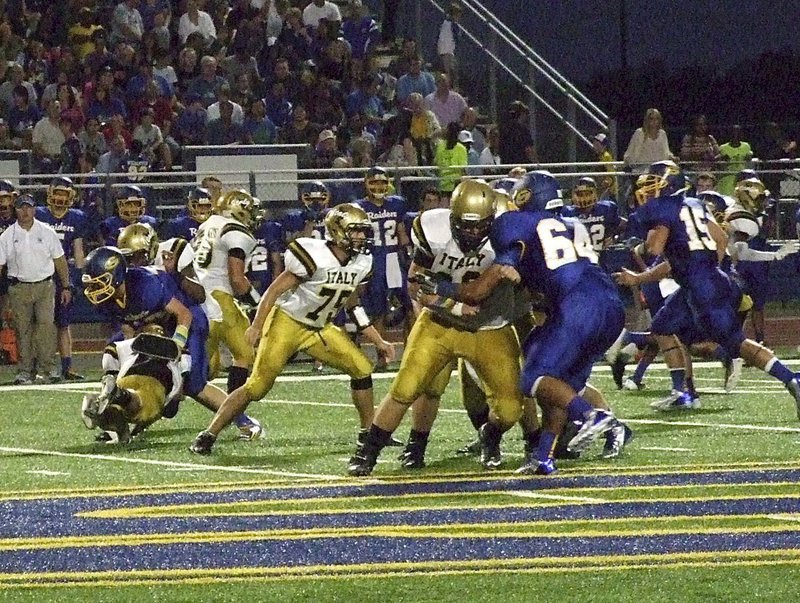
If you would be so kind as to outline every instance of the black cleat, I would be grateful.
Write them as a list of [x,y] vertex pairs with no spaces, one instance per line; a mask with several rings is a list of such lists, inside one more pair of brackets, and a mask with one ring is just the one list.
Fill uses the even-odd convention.
[[473,441],[456,450],[456,455],[463,456],[477,456],[481,450],[481,446],[480,441],[481,440],[477,439]]
[[362,477],[370,475],[377,461],[377,453],[371,453],[366,445],[358,448],[353,456],[349,461],[347,471],[349,476]]
[[207,431],[203,431],[198,435],[190,446],[190,451],[196,454],[205,455],[209,455],[215,442],[216,438],[213,434]]
[[402,467],[408,469],[420,469],[425,467],[425,463],[424,456],[427,445],[427,441],[409,440],[404,449],[398,458]]
[[568,450],[567,445],[580,429],[581,423],[572,421],[568,421],[558,439],[557,438],[556,446],[553,452],[553,458],[556,459],[572,460],[580,457],[580,452],[575,452]]
[[500,448],[501,437],[487,433],[487,423],[482,426],[479,431],[480,453],[480,461],[483,467],[487,469],[495,469],[501,466],[502,462],[502,454]]
[[85,376],[81,375],[70,370],[71,371],[66,371],[62,373],[62,379],[67,382],[72,381],[85,381]]
[[628,426],[619,420],[615,420],[614,424],[605,435],[605,442],[603,450],[601,454],[602,458],[615,458],[621,454],[625,447],[633,438],[633,432]]

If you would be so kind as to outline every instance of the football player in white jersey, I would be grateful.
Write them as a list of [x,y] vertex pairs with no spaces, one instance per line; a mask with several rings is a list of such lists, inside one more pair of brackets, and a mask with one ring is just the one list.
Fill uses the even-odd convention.
[[[517,336],[511,322],[515,316],[513,285],[505,282],[478,308],[429,295],[417,294],[418,285],[412,285],[411,290],[425,308],[417,319],[408,338],[400,368],[388,394],[379,407],[365,443],[356,452],[348,468],[350,475],[367,476],[374,467],[378,455],[402,420],[409,407],[421,395],[440,396],[449,378],[448,368],[455,359],[460,358],[470,363],[486,388],[491,409],[488,420],[480,428],[481,462],[487,469],[500,466],[501,459],[499,447],[501,435],[522,417],[524,400],[518,386],[520,371],[520,349]],[[496,194],[484,181],[462,181],[453,192],[450,209],[432,209],[422,213],[415,221],[412,233],[415,251],[410,273],[460,283],[475,279],[493,263],[495,255],[487,237],[496,212]]]
[[228,393],[232,392],[245,383],[254,358],[253,348],[245,341],[244,334],[250,323],[245,313],[236,301],[252,306],[257,305],[260,297],[246,276],[247,262],[257,244],[253,232],[260,217],[260,208],[252,196],[243,190],[233,190],[223,195],[218,206],[221,213],[213,215],[200,225],[193,243],[195,271],[206,292],[206,301],[203,307],[210,321],[210,334],[208,344],[212,376],[219,370],[219,358],[218,351],[220,342],[224,343],[234,357],[228,375]]
[[219,432],[252,402],[265,396],[288,361],[296,352],[301,351],[351,376],[352,400],[358,411],[362,430],[370,425],[373,417],[372,363],[343,330],[332,323],[332,319],[342,307],[346,307],[353,321],[366,338],[376,346],[378,352],[393,360],[395,350],[374,328],[362,306],[357,305],[359,286],[368,280],[372,272],[370,249],[373,227],[366,213],[354,204],[341,204],[326,214],[326,240],[301,237],[289,244],[285,257],[285,269],[270,285],[260,303],[252,325],[247,329],[246,340],[252,345],[258,344],[253,372],[245,384],[229,395],[207,429],[199,434],[189,449],[197,454],[209,454]]

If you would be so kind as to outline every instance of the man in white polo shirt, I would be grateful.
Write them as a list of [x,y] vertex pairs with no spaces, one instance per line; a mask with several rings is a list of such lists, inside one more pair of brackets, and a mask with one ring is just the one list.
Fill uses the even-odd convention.
[[307,5],[303,11],[303,24],[313,30],[317,28],[321,19],[325,19],[330,23],[335,23],[336,31],[341,24],[342,20],[340,11],[337,5],[328,0],[314,0]]
[[56,327],[54,321],[54,299],[55,293],[53,275],[55,271],[63,287],[61,302],[66,305],[72,302],[72,289],[70,285],[68,266],[58,235],[50,226],[35,219],[35,202],[32,196],[23,193],[15,199],[16,221],[0,235],[0,268],[7,265],[9,284],[9,308],[12,313],[12,325],[16,332],[19,352],[19,371],[14,384],[29,384],[33,382],[37,370],[51,382],[60,381],[61,375],[54,363],[56,350]]

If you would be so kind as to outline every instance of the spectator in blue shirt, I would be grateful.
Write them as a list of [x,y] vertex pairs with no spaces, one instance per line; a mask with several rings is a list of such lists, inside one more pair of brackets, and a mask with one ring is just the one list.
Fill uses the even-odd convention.
[[409,66],[409,72],[399,78],[397,82],[396,96],[395,98],[398,105],[403,106],[408,96],[415,92],[421,94],[423,98],[436,91],[436,86],[434,77],[430,72],[422,70],[422,58],[418,56],[410,61]]
[[205,143],[206,111],[198,95],[190,93],[187,93],[184,98],[185,106],[180,112],[172,128],[172,133],[177,141],[183,145],[199,145]]
[[206,55],[201,58],[200,74],[189,83],[188,92],[198,95],[202,104],[206,108],[217,100],[217,91],[220,86],[226,82],[225,78],[217,74],[217,61],[214,57]]
[[243,126],[253,144],[270,144],[274,143],[277,135],[277,129],[270,119],[266,115],[266,107],[262,99],[253,99],[249,106]]

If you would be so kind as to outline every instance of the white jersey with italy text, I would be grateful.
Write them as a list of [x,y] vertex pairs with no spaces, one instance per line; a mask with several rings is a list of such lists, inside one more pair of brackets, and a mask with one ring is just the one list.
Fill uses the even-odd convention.
[[302,237],[290,242],[284,257],[285,269],[303,280],[295,290],[285,292],[275,304],[297,321],[314,328],[321,328],[331,321],[358,286],[369,279],[372,273],[372,255],[357,254],[344,264],[337,259],[327,241],[312,238]]

